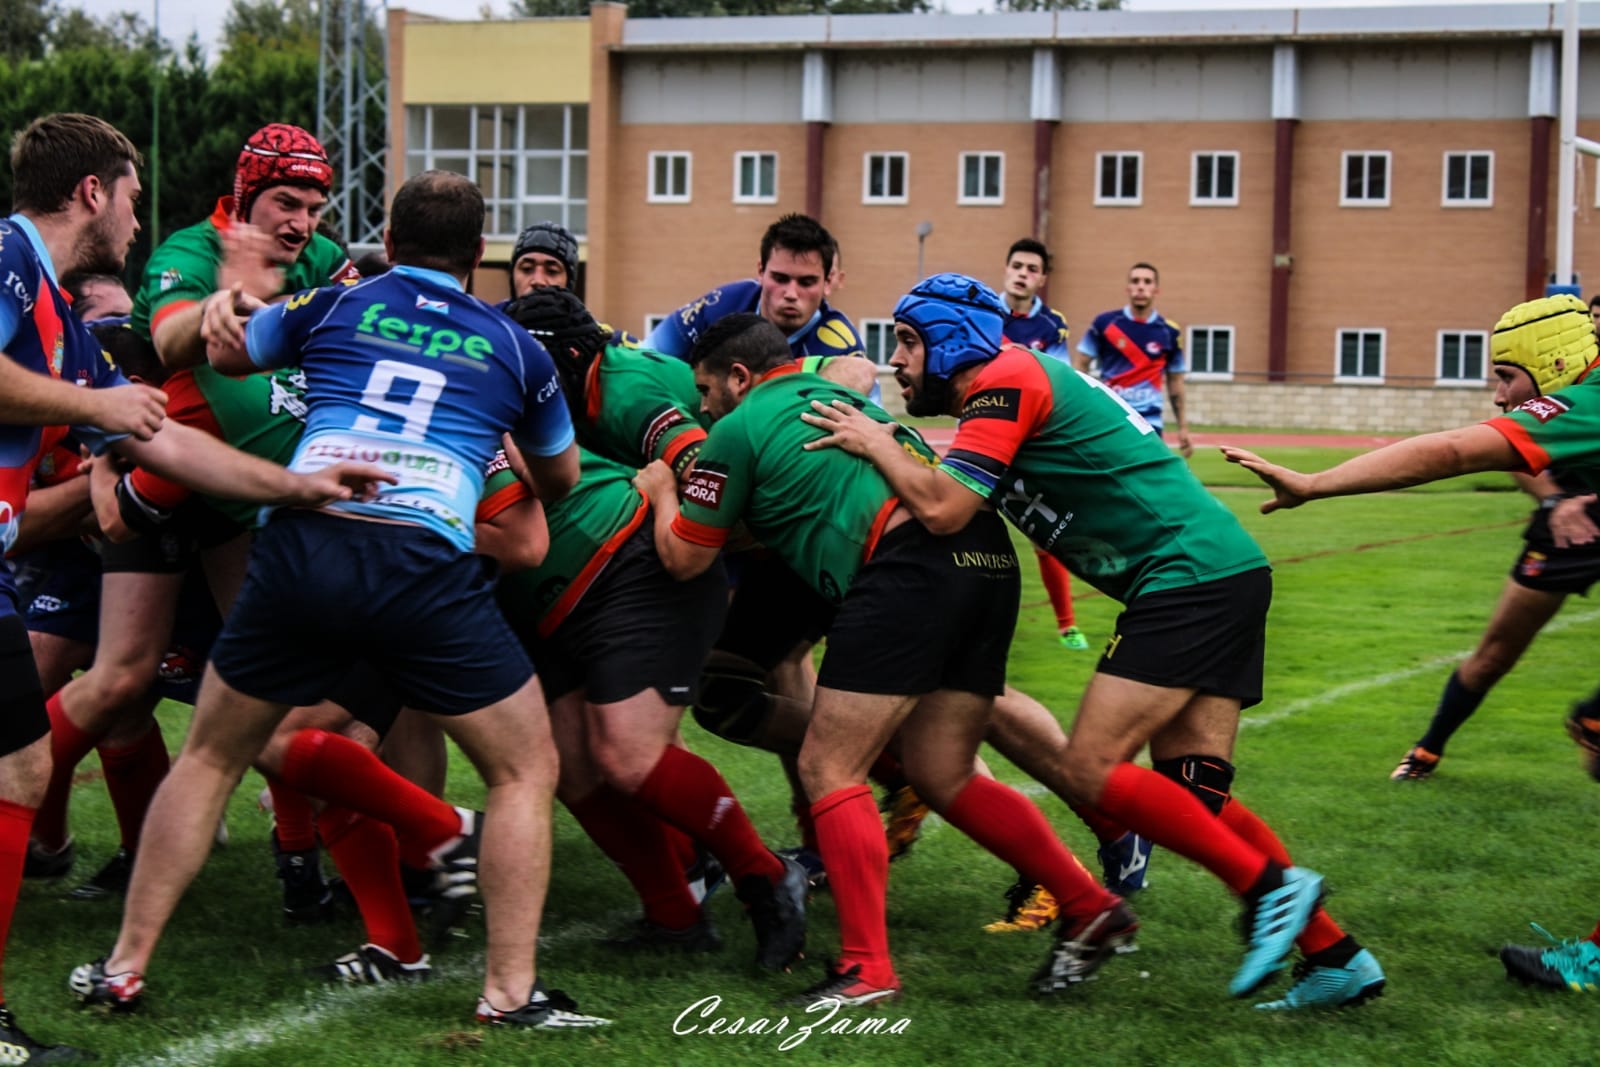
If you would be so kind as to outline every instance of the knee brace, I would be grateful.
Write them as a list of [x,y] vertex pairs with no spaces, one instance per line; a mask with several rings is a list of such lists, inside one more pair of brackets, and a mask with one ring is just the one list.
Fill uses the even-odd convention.
[[1235,770],[1233,765],[1220,757],[1203,755],[1190,755],[1172,759],[1154,760],[1152,766],[1157,772],[1179,784],[1190,792],[1215,815],[1220,815],[1229,797]]
[[701,727],[723,739],[737,744],[752,746],[759,740],[771,712],[771,704],[766,688],[766,673],[749,659],[713,650],[708,658],[699,681],[699,695],[692,709],[695,720]]

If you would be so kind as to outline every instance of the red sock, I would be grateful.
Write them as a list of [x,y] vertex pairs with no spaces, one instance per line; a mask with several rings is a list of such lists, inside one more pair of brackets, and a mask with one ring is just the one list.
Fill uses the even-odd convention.
[[[1289,867],[1292,863],[1288,850],[1270,827],[1235,797],[1231,797],[1223,808],[1220,818],[1222,822],[1248,843],[1282,866]],[[1304,955],[1308,956],[1332,946],[1347,935],[1319,906],[1298,938],[1296,944]]]
[[1264,871],[1268,858],[1229,829],[1186,789],[1155,771],[1125,762],[1115,766],[1094,806],[1126,827],[1150,838],[1154,843],[1195,862],[1209,870],[1238,895],[1247,892]]
[[1123,836],[1126,831],[1124,827],[1107,817],[1095,808],[1085,805],[1068,804],[1069,808],[1091,831],[1101,844],[1111,843]]
[[393,830],[388,825],[330,804],[314,820],[329,855],[358,905],[369,942],[390,952],[402,963],[417,962],[423,953],[399,872],[398,848]]
[[662,819],[703,843],[722,863],[735,885],[741,878],[755,874],[776,881],[783,876],[782,862],[767,849],[731,790],[713,766],[699,756],[669,745],[635,794],[635,799]]
[[[29,837],[34,817],[34,810],[0,799],[0,962],[3,962],[6,943],[21,884]],[[0,990],[0,1004],[4,1003],[3,990]]]
[[886,921],[886,895],[888,876],[888,847],[871,789],[864,784],[836,790],[814,803],[811,810],[837,913],[841,945],[838,966],[841,970],[860,963],[862,980],[879,988],[899,986],[890,957]]
[[693,838],[677,828],[656,819],[679,865],[679,870],[686,870],[698,860],[698,848]]
[[1034,883],[1043,885],[1055,896],[1064,914],[1079,918],[1089,917],[1111,906],[1118,898],[1104,889],[1061,843],[1039,809],[1016,791],[987,777],[974,776],[941,814],[958,829]]
[[684,930],[700,920],[702,914],[683,877],[684,866],[671,846],[668,830],[687,841],[687,836],[669,827],[636,801],[605,784],[586,797],[567,807],[588,835],[623,873],[641,899],[646,920],[674,930]]
[[310,729],[297,732],[287,748],[280,774],[284,783],[318,798],[389,824],[395,831],[403,861],[409,866],[424,870],[432,865],[429,853],[461,833],[461,819],[453,807],[391,770],[366,748],[342,736],[319,730]]
[[267,775],[267,782],[273,805],[273,830],[280,850],[286,852],[309,851],[317,846],[317,814],[309,797],[303,792],[289,786],[279,777]]
[[46,709],[50,719],[52,771],[47,791],[33,820],[34,833],[41,845],[50,850],[60,849],[68,840],[68,809],[73,777],[79,764],[94,747],[96,739],[72,723],[64,712],[59,691],[47,700]]
[[1588,936],[1588,940],[1600,946],[1600,923],[1597,923],[1595,930]]
[[136,851],[145,816],[155,792],[163,780],[170,766],[170,759],[159,724],[152,721],[149,730],[131,745],[121,748],[100,745],[97,749],[121,836],[121,846],[131,854]]
[[1053,556],[1037,552],[1042,582],[1047,592],[1056,616],[1059,631],[1063,632],[1075,624],[1075,615],[1071,595],[1071,576],[1066,566]]

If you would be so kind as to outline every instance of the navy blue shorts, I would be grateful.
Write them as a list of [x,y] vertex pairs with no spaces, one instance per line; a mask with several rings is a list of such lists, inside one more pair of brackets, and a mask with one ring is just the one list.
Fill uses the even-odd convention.
[[13,560],[28,631],[48,634],[87,644],[96,644],[100,603],[101,569],[99,556],[80,540],[74,538],[46,544]]
[[10,590],[2,588],[9,583],[4,562],[0,560],[0,758],[24,748],[43,737],[49,732],[49,720],[45,708],[45,699],[36,669],[29,637]]
[[212,663],[226,683],[253,697],[289,705],[313,705],[338,688],[358,661],[366,661],[388,680],[407,706],[439,714],[464,714],[501,701],[525,685],[534,673],[531,663],[493,601],[493,562],[458,550],[421,527],[347,519],[314,511],[280,510],[257,536],[242,590],[212,650]]

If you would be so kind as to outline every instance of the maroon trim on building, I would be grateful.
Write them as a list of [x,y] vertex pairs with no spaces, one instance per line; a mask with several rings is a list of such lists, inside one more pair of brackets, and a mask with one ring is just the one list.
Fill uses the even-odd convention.
[[1049,225],[1050,203],[1050,175],[1054,133],[1058,123],[1050,120],[1035,120],[1034,125],[1034,150],[1032,216],[1032,232],[1035,239],[1048,244],[1046,236]]
[[805,211],[811,218],[821,221],[823,196],[824,136],[827,123],[812,121],[806,123],[805,198]]
[[1547,253],[1548,213],[1553,116],[1535,116],[1530,119],[1530,138],[1528,212],[1525,275],[1525,300],[1537,299],[1544,294],[1548,274]]
[[1291,238],[1294,131],[1298,120],[1278,118],[1275,122],[1275,137],[1272,245],[1272,266],[1269,313],[1268,381],[1287,381],[1288,369],[1289,291],[1292,271]]

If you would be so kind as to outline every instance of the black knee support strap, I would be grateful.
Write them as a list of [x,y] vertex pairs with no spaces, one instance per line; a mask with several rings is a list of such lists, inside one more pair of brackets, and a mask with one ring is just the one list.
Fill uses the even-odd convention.
[[692,709],[694,717],[701,727],[727,741],[746,746],[755,745],[764,731],[772,706],[766,688],[766,672],[749,659],[714,650],[708,658],[699,682],[699,697]]
[[1203,755],[1190,755],[1178,758],[1153,761],[1153,768],[1159,773],[1178,783],[1192,793],[1215,815],[1220,815],[1229,797],[1235,770],[1233,765],[1220,757]]

